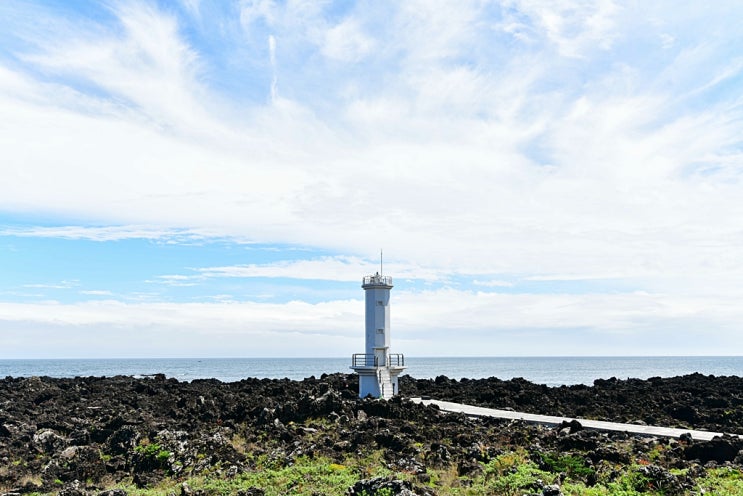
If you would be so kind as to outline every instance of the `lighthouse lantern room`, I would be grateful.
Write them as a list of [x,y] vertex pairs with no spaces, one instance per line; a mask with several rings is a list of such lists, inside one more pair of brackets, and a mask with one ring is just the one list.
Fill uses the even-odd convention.
[[398,377],[405,367],[403,354],[390,354],[390,291],[393,286],[391,277],[385,276],[378,272],[373,275],[365,276],[362,281],[362,287],[365,291],[365,353],[353,354],[351,367],[359,376],[359,397],[371,396],[377,398],[388,399],[398,393]]

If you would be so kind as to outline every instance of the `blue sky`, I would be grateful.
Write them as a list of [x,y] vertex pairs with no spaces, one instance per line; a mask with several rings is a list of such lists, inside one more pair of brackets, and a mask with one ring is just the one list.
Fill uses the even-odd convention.
[[738,355],[743,347],[742,230],[743,36],[738,26],[743,7],[734,3],[574,1],[363,2],[242,0],[238,1],[12,1],[0,2],[0,357],[349,356],[363,347],[361,276],[377,271],[380,248],[385,250],[385,273],[393,277],[393,351],[413,355]]

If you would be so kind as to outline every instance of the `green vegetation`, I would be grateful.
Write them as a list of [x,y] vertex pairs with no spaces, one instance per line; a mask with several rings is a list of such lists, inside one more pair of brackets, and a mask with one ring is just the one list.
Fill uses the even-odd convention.
[[[293,495],[315,495],[342,496],[357,480],[378,477],[387,477],[409,481],[416,486],[426,486],[441,495],[462,496],[482,496],[491,495],[518,496],[529,493],[539,493],[545,484],[559,484],[564,496],[674,496],[684,494],[713,494],[717,496],[735,496],[743,494],[743,472],[737,468],[728,467],[708,469],[700,474],[695,472],[694,483],[690,487],[689,469],[664,469],[651,464],[649,460],[660,461],[667,448],[662,446],[636,459],[634,464],[624,464],[602,461],[594,465],[579,454],[548,451],[533,453],[522,447],[514,447],[478,464],[467,476],[459,475],[456,463],[435,467],[428,466],[423,477],[404,470],[394,470],[389,467],[382,448],[354,455],[346,452],[335,457],[322,456],[278,457],[265,452],[254,456],[251,442],[240,436],[232,441],[245,453],[248,470],[228,477],[226,467],[220,461],[195,475],[171,471],[172,453],[156,442],[144,440],[134,450],[140,462],[167,475],[158,485],[146,489],[138,488],[129,480],[110,487],[124,489],[131,496],[166,496],[172,493],[179,494],[184,481],[194,491],[201,491],[208,496],[224,496],[255,488],[263,490],[266,496]],[[422,461],[426,455],[426,444],[420,443],[417,456]],[[389,488],[364,496],[392,496]],[[0,470],[19,465],[13,460]],[[39,477],[23,481],[41,484]],[[63,486],[63,481],[56,479],[54,485]],[[111,457],[99,452],[101,459]]]
[[[304,457],[299,458],[291,465],[282,466],[265,457],[260,457],[254,470],[229,478],[222,477],[217,475],[196,477],[187,480],[186,483],[194,490],[202,490],[211,495],[231,495],[242,489],[262,488],[267,496],[324,494],[331,495],[343,495],[347,489],[359,479],[359,467],[350,467],[325,459],[312,459]],[[177,487],[180,483],[169,479],[157,487],[149,489],[139,489],[133,486],[122,486],[131,496],[164,496],[172,492],[178,493]]]
[[144,464],[154,468],[163,468],[167,466],[167,463],[172,454],[170,451],[163,449],[158,443],[143,443],[135,447],[134,451],[141,457]]
[[[392,472],[383,464],[381,451],[376,451],[358,460],[347,460],[342,463],[328,458],[299,457],[291,464],[282,464],[264,456],[254,459],[254,469],[231,478],[216,473],[194,477],[185,480],[192,490],[203,490],[207,495],[224,496],[252,488],[262,488],[267,496],[324,494],[330,496],[340,496],[359,479],[380,476],[387,476],[410,481],[419,486],[428,486],[438,494],[457,496],[483,496],[495,494],[507,496],[517,496],[530,492],[537,492],[541,485],[559,483],[560,477],[566,477],[561,484],[561,491],[567,496],[667,496],[680,493],[654,485],[653,481],[643,472],[644,464],[626,466],[614,465],[603,471],[587,467],[581,459],[568,455],[541,456],[542,468],[530,459],[524,449],[505,453],[481,465],[481,470],[469,477],[457,477],[455,467],[428,470],[429,482],[419,482],[414,475],[404,472]],[[729,468],[708,469],[707,475],[698,479],[693,493],[732,496],[743,494],[743,474],[740,470]],[[179,493],[182,479],[168,478],[155,488],[141,489],[130,484],[118,485],[132,496],[165,496],[170,493]],[[583,478],[590,472],[599,479],[595,485],[588,487]],[[163,451],[147,445],[146,453],[157,458]],[[389,496],[389,490],[384,489],[368,496]],[[685,477],[685,470],[671,471],[674,476]]]
[[698,486],[699,490],[703,490],[707,494],[713,494],[717,496],[734,496],[743,494],[743,473],[739,470],[725,467],[727,468],[721,468],[709,470],[706,477],[702,479],[698,482]]
[[585,460],[580,457],[572,455],[566,455],[562,456],[550,453],[542,453],[540,456],[543,467],[550,472],[557,473],[564,473],[571,477],[585,478],[595,475],[595,470],[587,466]]

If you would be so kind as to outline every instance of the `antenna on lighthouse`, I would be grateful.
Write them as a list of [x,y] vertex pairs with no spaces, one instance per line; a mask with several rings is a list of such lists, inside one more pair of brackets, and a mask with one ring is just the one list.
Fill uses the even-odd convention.
[[383,275],[383,251],[384,250],[380,249],[380,275]]

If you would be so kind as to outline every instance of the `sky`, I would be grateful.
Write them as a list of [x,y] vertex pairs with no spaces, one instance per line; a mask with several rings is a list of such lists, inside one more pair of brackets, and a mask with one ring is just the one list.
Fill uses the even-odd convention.
[[563,0],[440,1],[202,0],[5,0],[0,3],[0,358],[213,357],[340,357],[363,352],[363,276],[378,271],[383,249],[385,275],[391,276],[392,352],[415,356],[741,355],[743,348],[743,42],[741,2]]

